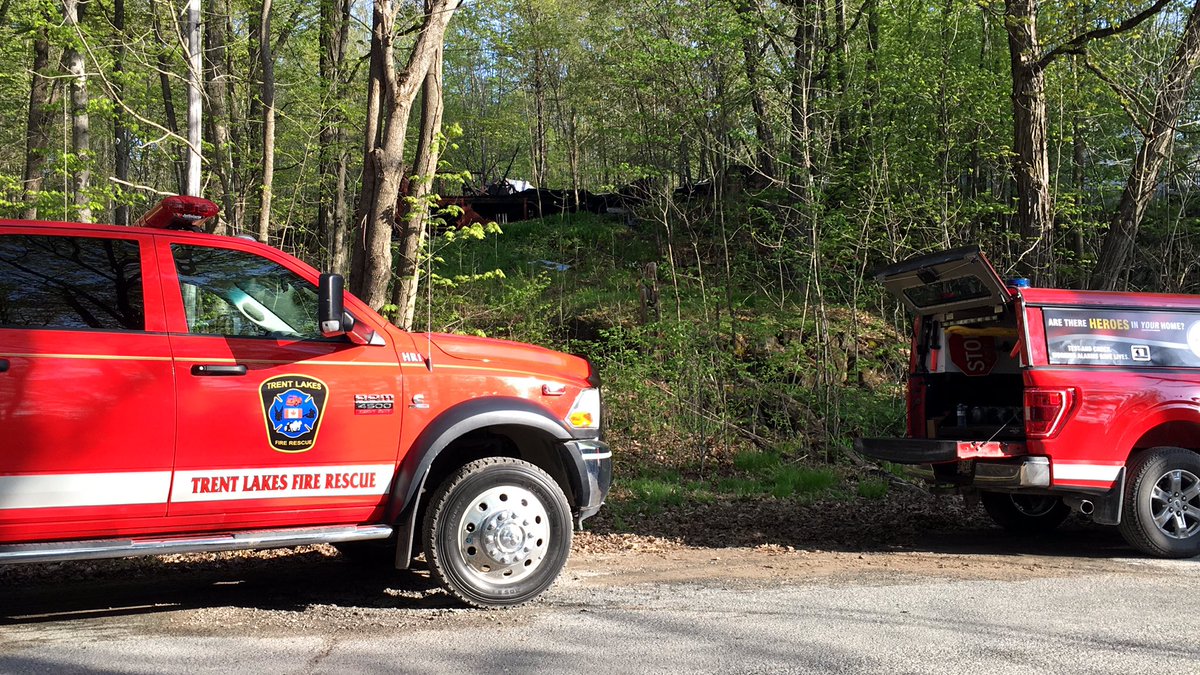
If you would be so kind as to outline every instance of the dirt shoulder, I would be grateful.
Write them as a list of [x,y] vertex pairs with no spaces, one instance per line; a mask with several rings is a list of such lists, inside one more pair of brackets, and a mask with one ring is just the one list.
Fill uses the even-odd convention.
[[1083,573],[1128,571],[1132,551],[1112,528],[1100,527],[1071,518],[1053,535],[1028,537],[1010,534],[994,525],[978,505],[968,505],[958,496],[936,496],[905,490],[880,499],[857,498],[806,502],[760,499],[693,504],[653,513],[622,514],[620,529],[607,512],[587,522],[587,531],[576,534],[571,569],[596,584],[619,576],[625,583],[776,579],[800,582],[875,575],[880,581],[910,577],[967,578],[1002,580]]

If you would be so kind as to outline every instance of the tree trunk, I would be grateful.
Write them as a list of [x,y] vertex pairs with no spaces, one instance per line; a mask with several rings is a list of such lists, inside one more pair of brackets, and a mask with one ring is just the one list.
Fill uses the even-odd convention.
[[[165,119],[167,128],[174,136],[178,136],[179,129],[175,110],[170,76],[172,65],[168,58],[167,49],[158,14],[157,4],[155,0],[150,0],[153,30],[156,44],[155,55],[161,93],[163,101]],[[173,166],[176,180],[175,192],[182,194],[186,191],[186,164],[181,157],[176,159]]]
[[346,273],[349,268],[350,249],[349,244],[350,229],[347,219],[348,212],[347,183],[349,158],[346,149],[343,147],[337,161],[336,189],[334,202],[332,251],[330,269],[335,272],[342,274]]
[[[262,123],[264,118],[262,99],[262,58],[260,40],[262,29],[262,13],[260,4],[256,9],[252,7],[246,10],[247,37],[246,41],[246,59],[243,66],[237,58],[231,59],[231,73],[236,73],[240,80],[247,84],[241,94],[243,109],[238,117],[231,118],[242,120],[240,152],[246,159],[242,174],[246,189],[247,228],[257,236],[259,213],[250,211],[256,206],[261,206],[261,194],[263,139]],[[229,35],[238,35],[235,28]]]
[[581,151],[579,137],[578,113],[573,106],[567,116],[567,134],[569,145],[569,162],[571,174],[572,187],[575,203],[578,207],[580,201],[580,193],[583,188],[581,172]]
[[186,194],[190,196],[200,196],[202,177],[202,125],[203,111],[202,102],[203,76],[203,53],[201,35],[201,7],[200,0],[189,0],[187,4],[186,21],[187,30],[186,53],[188,66],[187,95],[187,157]]
[[369,229],[367,223],[376,195],[378,180],[378,168],[374,160],[375,150],[381,139],[380,133],[381,113],[383,108],[384,82],[386,76],[385,59],[393,59],[393,48],[390,34],[392,6],[391,0],[373,0],[372,34],[369,55],[369,72],[364,134],[364,158],[362,172],[362,184],[354,220],[356,231],[352,248],[350,283],[351,291],[360,297],[368,284],[367,275],[367,258]]
[[230,45],[237,35],[234,25],[235,15],[227,0],[221,0],[224,26],[222,30],[225,40],[224,54],[221,64],[224,76],[226,122],[229,134],[229,150],[223,159],[230,172],[230,186],[233,196],[231,205],[233,210],[229,217],[229,226],[233,232],[247,232],[247,204],[246,187],[250,182],[246,176],[245,162],[247,142],[246,116],[244,107],[245,101],[238,90],[234,73],[239,72],[235,64],[236,52]]
[[792,39],[793,57],[789,96],[790,110],[789,152],[792,164],[790,181],[793,191],[797,192],[807,204],[812,202],[814,188],[814,165],[812,153],[811,103],[818,22],[814,12],[815,3],[808,0],[798,0],[792,5],[796,18],[796,25]]
[[[118,113],[113,115],[114,147],[114,176],[118,182],[118,190],[123,190],[129,178],[131,133],[125,123],[125,115]],[[119,100],[123,95],[123,74],[126,45],[125,24],[125,0],[113,0],[113,27],[117,35],[117,40],[113,50],[113,92]],[[116,206],[113,212],[113,224],[124,226],[130,225],[129,208],[118,191]]]
[[261,98],[263,127],[262,132],[261,198],[258,222],[258,240],[265,243],[269,242],[274,169],[275,139],[275,104],[274,59],[271,38],[271,14],[272,0],[263,0],[257,37],[259,54],[261,61]]
[[[532,179],[535,185],[540,188],[545,187],[546,177],[548,166],[548,151],[546,127],[545,64],[542,48],[536,47],[533,56],[533,95],[535,107],[534,116],[533,171]],[[539,213],[541,208],[539,196]]]
[[1020,264],[1025,274],[1033,278],[1035,284],[1054,283],[1048,269],[1052,239],[1052,200],[1050,192],[1048,140],[1048,122],[1045,93],[1045,71],[1041,62],[1042,52],[1037,33],[1038,0],[1007,0],[1005,21],[1011,58],[1012,100],[1014,132],[1013,139],[1013,176],[1017,193],[1017,222],[1019,232],[1023,240],[1022,249],[1029,251]]
[[[992,192],[994,171],[991,161],[985,165],[983,148],[985,144],[986,126],[981,120],[975,124],[972,135],[970,152],[971,182],[971,197],[976,198]],[[980,12],[980,31],[981,39],[978,62],[978,68],[985,73],[990,71],[990,55],[992,50],[991,29],[988,12]]]
[[1162,10],[1171,0],[1158,0],[1125,19],[1115,20],[1081,33],[1044,53],[1037,34],[1039,0],[1005,0],[1005,25],[1010,49],[1014,130],[1013,154],[1013,175],[1018,197],[1018,227],[1024,241],[1020,267],[1036,284],[1053,285],[1053,206],[1049,180],[1048,119],[1046,107],[1045,70],[1060,55],[1082,53],[1090,42],[1132,30]]
[[319,135],[319,184],[318,231],[319,245],[323,250],[323,259],[331,271],[344,274],[346,270],[346,179],[348,158],[345,147],[346,139],[344,128],[346,121],[343,105],[343,72],[348,36],[350,13],[350,0],[321,0],[319,74],[325,86],[328,108]]
[[[742,41],[745,73],[750,94],[757,139],[757,168],[766,178],[773,179],[776,175],[774,156],[775,140],[766,109],[764,94],[759,82],[760,47],[756,39],[758,30],[755,30],[755,37],[747,36]],[[739,9],[747,22],[754,21],[750,8],[743,4]]]
[[46,154],[49,148],[51,129],[51,72],[50,47],[46,27],[37,30],[33,45],[34,51],[26,134],[26,145],[23,184],[26,205],[22,214],[23,219],[36,220],[38,215],[37,194],[43,189]]
[[831,152],[835,158],[848,152],[851,139],[851,117],[848,103],[849,97],[849,67],[850,51],[847,25],[846,4],[845,0],[833,0],[833,44],[828,54],[831,61],[830,74],[833,82],[832,89],[837,98],[835,120],[831,142]]
[[80,222],[92,222],[92,214],[89,195],[91,154],[88,79],[83,55],[78,46],[84,40],[80,31],[81,9],[79,0],[62,0],[64,18],[67,24],[75,30],[64,53],[63,60],[70,81],[72,148],[76,164],[73,170],[74,180],[71,186],[77,211],[76,216]]
[[206,12],[208,16],[204,22],[205,32],[205,85],[209,108],[207,118],[208,138],[214,149],[210,166],[221,186],[222,217],[213,220],[211,232],[218,234],[226,234],[230,225],[237,227],[234,199],[239,185],[233,169],[227,102],[229,98],[229,74],[226,68],[227,46],[227,36],[225,28],[225,18],[228,13],[228,0],[208,0]]
[[417,293],[419,285],[421,255],[427,235],[430,206],[428,200],[436,174],[441,147],[439,136],[443,119],[442,50],[440,44],[424,81],[421,120],[414,179],[411,183],[409,207],[400,247],[401,256],[397,263],[395,290],[392,303],[398,306],[392,322],[404,330],[412,330]]
[[[1089,206],[1086,185],[1087,145],[1084,135],[1084,122],[1082,110],[1076,109],[1071,116],[1072,161],[1071,182],[1076,201],[1074,221],[1072,225],[1071,242],[1075,262],[1072,287],[1085,288],[1087,281],[1087,274],[1082,268],[1085,251],[1085,224],[1088,220]],[[1073,59],[1072,68],[1072,82],[1078,82],[1077,59]]]
[[880,42],[880,32],[878,0],[868,0],[865,7],[867,27],[866,35],[867,45],[867,53],[865,66],[866,82],[862,105],[862,117],[860,143],[870,162],[875,162],[875,144],[874,140],[875,124],[875,109],[881,97],[880,86],[881,81],[879,60]]
[[398,198],[404,177],[404,153],[406,129],[414,100],[424,81],[434,56],[440,52],[448,22],[462,0],[429,0],[425,16],[405,68],[397,73],[394,57],[394,24],[397,10],[391,0],[374,0],[372,44],[371,52],[381,66],[379,83],[382,88],[379,100],[384,107],[382,141],[372,144],[373,125],[368,124],[367,134],[369,149],[363,163],[371,165],[370,185],[364,169],[364,189],[360,203],[360,217],[355,219],[364,223],[362,236],[355,241],[355,275],[351,281],[351,290],[372,308],[379,309],[389,299],[387,294],[392,268],[391,239],[396,227]]
[[951,205],[955,195],[955,178],[952,164],[956,142],[952,124],[954,120],[953,99],[950,92],[951,62],[951,50],[953,46],[953,0],[945,0],[942,7],[942,23],[940,32],[942,67],[938,77],[937,129],[940,146],[940,160],[941,186],[940,190],[941,212],[940,223],[944,233],[944,238],[948,240],[951,227]]
[[1157,92],[1153,113],[1145,128],[1145,138],[1138,152],[1121,197],[1104,240],[1091,283],[1092,289],[1115,290],[1128,262],[1138,229],[1156,188],[1159,174],[1178,132],[1176,124],[1187,102],[1187,96],[1200,62],[1200,0],[1196,0],[1192,9],[1179,44]]

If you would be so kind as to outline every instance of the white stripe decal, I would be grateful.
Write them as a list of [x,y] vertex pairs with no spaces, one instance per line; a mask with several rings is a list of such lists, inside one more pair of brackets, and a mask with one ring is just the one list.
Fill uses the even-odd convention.
[[1073,464],[1054,462],[1052,466],[1054,480],[1074,480],[1111,482],[1115,480],[1121,468],[1121,465]]
[[22,509],[146,504],[166,504],[171,481],[171,471],[153,472],[101,473],[44,475],[0,476],[0,509]]
[[391,464],[301,467],[276,467],[244,469],[198,470],[176,472],[171,493],[172,503],[281,498],[379,495],[387,493],[395,467]]

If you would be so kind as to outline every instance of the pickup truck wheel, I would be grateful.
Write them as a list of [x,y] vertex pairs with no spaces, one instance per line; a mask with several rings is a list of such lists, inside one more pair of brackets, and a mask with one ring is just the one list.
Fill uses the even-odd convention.
[[1160,447],[1147,450],[1132,461],[1128,468],[1132,479],[1125,482],[1125,508],[1119,527],[1123,536],[1129,544],[1143,552],[1154,556],[1177,558],[1200,555],[1200,454],[1181,448]]
[[436,579],[453,595],[468,604],[479,607],[515,606],[536,597],[553,583],[565,563],[571,546],[572,524],[568,502],[560,487],[548,474],[530,463],[512,458],[495,457],[475,461],[463,467],[440,485],[431,498],[424,522],[424,543],[429,566]]
[[984,492],[980,496],[984,508],[993,521],[1005,529],[1015,533],[1026,534],[1035,534],[1049,532],[1057,528],[1070,514],[1070,510],[1060,498],[1046,495],[1030,495]]

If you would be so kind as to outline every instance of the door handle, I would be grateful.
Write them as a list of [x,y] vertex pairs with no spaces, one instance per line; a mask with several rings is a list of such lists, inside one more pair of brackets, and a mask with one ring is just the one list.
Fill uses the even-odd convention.
[[244,365],[224,365],[202,364],[196,364],[191,367],[191,374],[195,376],[244,376],[247,372],[247,367]]
[[8,359],[0,359],[0,374],[9,371],[10,363]]

